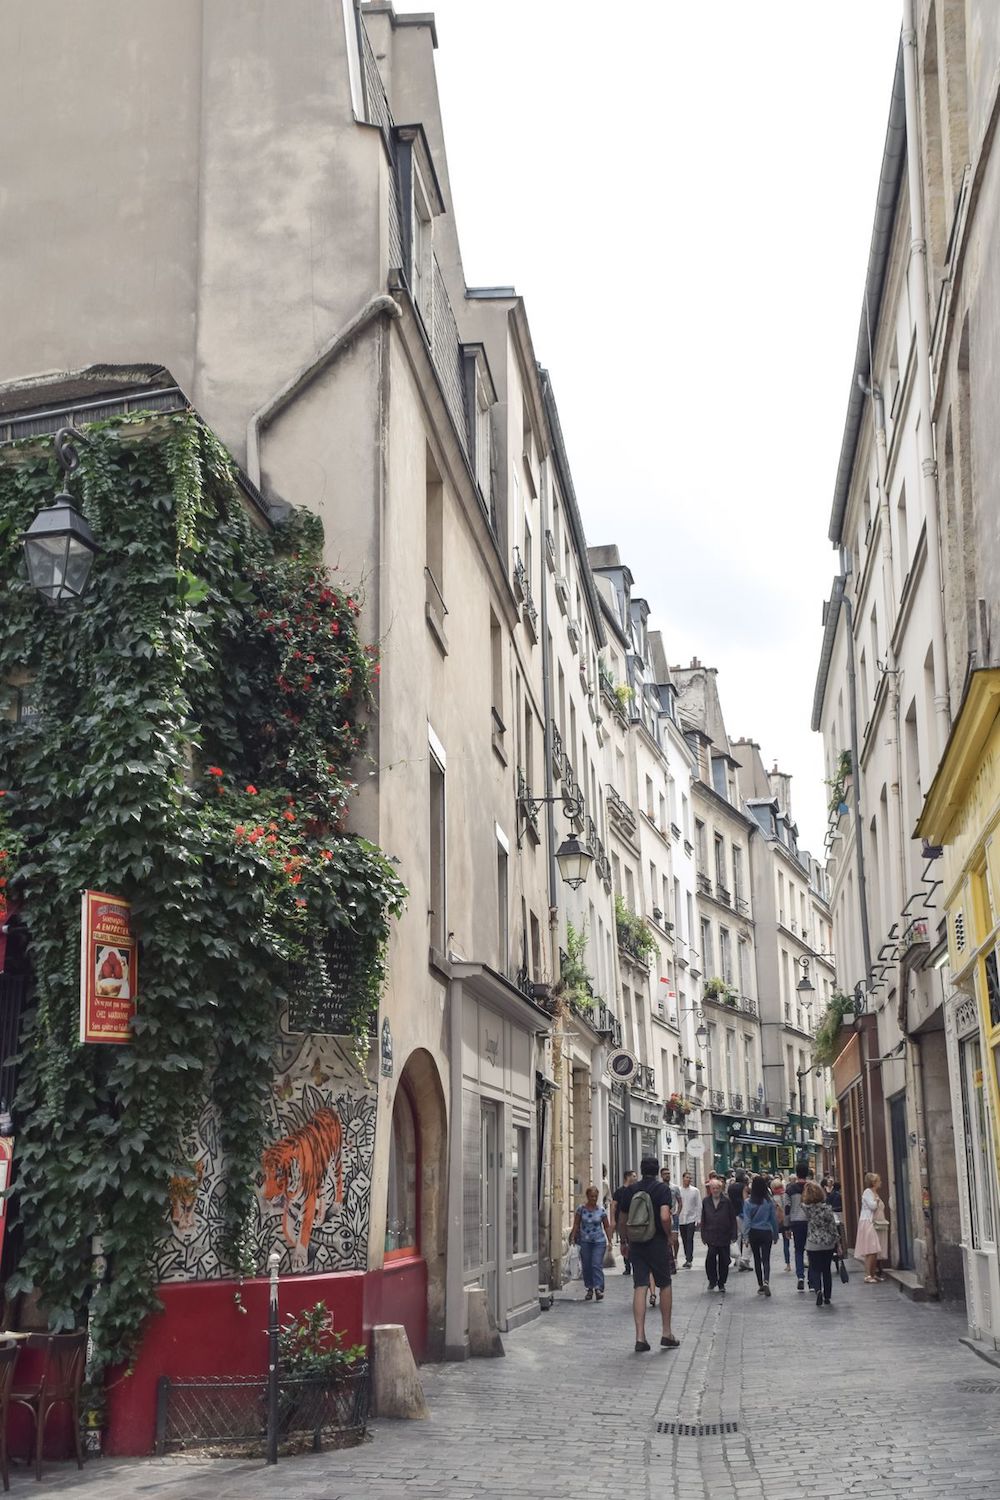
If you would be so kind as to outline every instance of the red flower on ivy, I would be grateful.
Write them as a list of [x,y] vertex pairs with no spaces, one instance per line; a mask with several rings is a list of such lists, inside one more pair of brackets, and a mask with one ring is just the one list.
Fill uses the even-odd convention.
[[332,859],[333,855],[332,851],[328,850],[321,850],[321,856],[323,860],[328,861]]
[[223,777],[224,773],[220,767],[216,766],[209,766],[207,769],[207,774],[214,777],[219,778]]
[[284,812],[283,816],[286,821],[293,822],[295,821],[295,813],[289,809]]
[[251,784],[246,786],[246,793],[249,795],[256,796],[258,793],[257,788]]

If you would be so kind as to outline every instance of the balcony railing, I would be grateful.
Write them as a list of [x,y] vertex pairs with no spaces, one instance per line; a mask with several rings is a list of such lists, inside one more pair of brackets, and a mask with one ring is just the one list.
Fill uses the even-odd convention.
[[565,753],[560,732],[554,720],[551,720],[550,725],[552,768],[554,776],[557,780],[563,777],[565,765]]
[[618,1048],[622,1046],[622,1030],[620,1022],[603,1000],[597,1000],[592,1013],[591,1020],[597,1031],[608,1038],[613,1047]]
[[744,1097],[741,1093],[732,1093],[730,1096],[730,1107],[732,1112],[738,1114],[743,1113],[746,1107]]
[[633,1085],[633,1091],[637,1090],[649,1094],[655,1094],[655,1071],[653,1067],[640,1064]]
[[515,596],[519,603],[523,603],[526,597],[530,597],[530,592],[528,588],[526,570],[519,549],[516,545],[512,550],[513,556],[512,583]]
[[726,1096],[724,1092],[720,1090],[709,1090],[707,1096],[707,1107],[712,1111],[717,1113],[724,1112],[726,1104]]
[[612,785],[606,784],[606,805],[608,814],[616,824],[630,838],[635,833],[637,825],[637,819],[631,808]]

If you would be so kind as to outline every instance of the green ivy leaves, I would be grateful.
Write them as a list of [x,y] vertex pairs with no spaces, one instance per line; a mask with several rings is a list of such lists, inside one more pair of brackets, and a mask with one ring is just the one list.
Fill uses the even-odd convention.
[[[20,724],[0,719],[0,876],[24,902],[36,979],[34,1011],[25,1018],[16,1116],[18,1176],[15,1203],[25,1241],[20,1271],[7,1288],[37,1286],[54,1327],[72,1327],[91,1309],[95,1369],[133,1355],[145,1316],[156,1307],[154,1257],[165,1224],[170,1176],[190,1171],[183,1143],[207,1100],[215,1103],[228,1164],[223,1255],[234,1267],[258,1168],[274,1040],[290,967],[336,926],[348,924],[365,965],[348,1023],[360,1050],[366,1047],[381,988],[388,924],[405,897],[393,865],[376,847],[346,832],[345,819],[379,665],[357,635],[358,601],[321,566],[322,529],[316,516],[299,512],[273,536],[261,535],[246,517],[229,458],[192,415],[138,415],[91,428],[73,486],[102,547],[85,607],[72,617],[49,611],[19,579],[18,536],[57,485],[49,443],[34,440],[0,452],[0,682],[30,681],[35,714]],[[131,1046],[82,1049],[77,1042],[79,893],[85,887],[108,889],[130,900],[141,945],[139,1010]],[[104,1241],[111,1282],[95,1287],[90,1240],[97,1233]]]

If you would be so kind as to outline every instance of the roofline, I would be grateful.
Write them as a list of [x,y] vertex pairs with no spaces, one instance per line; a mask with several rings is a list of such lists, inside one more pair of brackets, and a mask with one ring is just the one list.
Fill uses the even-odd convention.
[[839,620],[840,608],[844,596],[845,576],[841,574],[834,578],[830,599],[826,605],[824,619],[824,632],[814,693],[811,728],[815,733],[822,729],[822,716],[830,667]]
[[564,504],[580,558],[580,571],[597,638],[595,645],[599,648],[607,643],[603,622],[602,602],[597,592],[588,556],[588,550],[559,416],[549,372],[538,364],[538,375],[541,382],[543,402],[552,437],[552,454],[558,473]]
[[870,382],[869,327],[876,329],[879,322],[896,211],[906,166],[906,137],[903,47],[901,38],[898,49],[878,191],[858,337],[852,371],[850,393],[834,492],[828,535],[833,546],[840,543],[866,397],[858,384],[858,375]]

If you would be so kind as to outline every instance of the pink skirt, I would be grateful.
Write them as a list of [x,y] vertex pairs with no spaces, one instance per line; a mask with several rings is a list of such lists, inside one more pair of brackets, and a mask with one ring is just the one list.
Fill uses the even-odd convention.
[[868,1255],[877,1255],[882,1256],[884,1252],[872,1220],[862,1218],[859,1223],[854,1251],[855,1257],[860,1259]]

